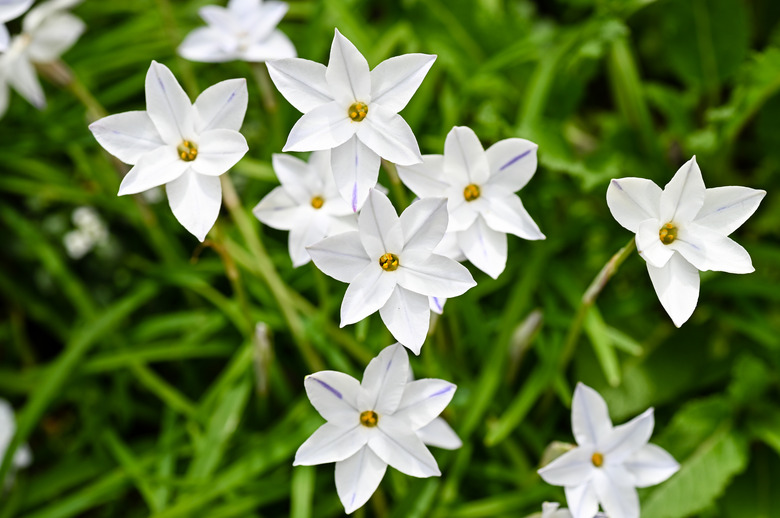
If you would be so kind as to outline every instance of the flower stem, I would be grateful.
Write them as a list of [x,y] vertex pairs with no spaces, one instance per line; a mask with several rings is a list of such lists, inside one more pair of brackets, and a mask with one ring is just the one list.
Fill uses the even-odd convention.
[[404,189],[403,184],[398,174],[396,164],[383,159],[381,161],[382,166],[387,173],[390,181],[390,188],[400,213],[409,205],[406,191]]
[[278,110],[278,105],[275,93],[275,88],[271,80],[266,64],[263,62],[251,62],[250,66],[261,95],[264,107],[267,112],[273,115],[275,115]]
[[38,65],[37,68],[48,80],[59,87],[70,91],[84,106],[87,110],[87,119],[90,123],[106,116],[107,112],[95,97],[73,72],[63,60],[57,60],[49,63]]

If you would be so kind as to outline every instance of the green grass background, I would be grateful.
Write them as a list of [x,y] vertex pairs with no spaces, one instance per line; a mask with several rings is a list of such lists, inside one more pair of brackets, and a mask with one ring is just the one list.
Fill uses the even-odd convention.
[[[780,517],[780,282],[778,171],[780,163],[780,6],[775,0],[384,0],[294,1],[280,28],[292,38],[301,57],[326,63],[335,26],[353,41],[373,66],[391,56],[412,51],[438,54],[436,63],[403,115],[415,131],[423,153],[441,153],[445,136],[454,125],[470,125],[487,145],[515,135],[538,142],[540,166],[520,197],[549,239],[533,243],[510,237],[508,266],[497,281],[473,269],[478,286],[448,303],[419,357],[411,359],[416,376],[444,378],[459,385],[445,416],[465,442],[458,452],[435,451],[443,477],[417,480],[390,469],[375,496],[355,516],[469,518],[525,515],[539,511],[542,500],[564,500],[562,489],[544,484],[535,472],[550,441],[572,441],[568,411],[574,384],[581,380],[603,393],[617,424],[653,405],[656,409],[655,441],[681,461],[681,471],[660,486],[640,491],[644,517]],[[293,270],[286,252],[286,233],[260,227],[249,210],[278,183],[269,164],[300,114],[279,95],[276,113],[264,108],[255,70],[246,63],[198,64],[175,57],[184,34],[201,23],[196,11],[205,1],[143,0],[120,2],[89,0],[74,10],[89,28],[64,59],[79,81],[66,88],[45,84],[49,107],[39,113],[16,95],[0,127],[0,394],[16,407],[19,429],[14,445],[28,441],[36,458],[0,500],[0,517],[326,517],[344,514],[334,488],[332,465],[292,468],[296,448],[322,421],[303,393],[303,376],[325,367],[360,377],[367,361],[393,340],[377,316],[339,330],[338,311],[345,287],[309,266]],[[251,150],[229,174],[236,191],[204,246],[178,225],[166,204],[115,196],[121,176],[86,128],[97,114],[144,109],[143,81],[151,59],[168,64],[192,96],[220,79],[248,77],[251,98],[243,131]],[[699,305],[691,320],[678,330],[660,307],[641,259],[632,252],[592,307],[579,309],[582,295],[601,268],[632,236],[613,220],[604,200],[609,178],[640,175],[663,185],[695,153],[707,186],[744,185],[769,191],[760,209],[734,236],[750,253],[757,271],[749,276],[703,273]],[[62,243],[74,207],[94,206],[108,225],[111,243],[79,260],[68,258]],[[383,172],[380,177],[399,210],[412,198]],[[257,322],[267,325],[267,337],[255,337]],[[571,331],[580,315],[583,333]]]

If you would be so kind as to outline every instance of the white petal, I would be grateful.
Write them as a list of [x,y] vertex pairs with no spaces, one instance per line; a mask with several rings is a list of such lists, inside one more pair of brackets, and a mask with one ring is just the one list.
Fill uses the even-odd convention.
[[505,233],[496,231],[487,226],[483,218],[479,216],[470,227],[464,231],[456,233],[457,243],[469,261],[475,266],[495,279],[504,271],[507,260],[507,237]]
[[146,111],[131,111],[105,117],[91,124],[89,128],[100,145],[110,153],[123,162],[129,164],[135,164],[143,155],[165,145]]
[[662,305],[678,328],[692,315],[697,303],[700,283],[698,270],[679,254],[674,254],[663,268],[656,268],[647,262],[647,268],[654,288]]
[[6,22],[14,19],[25,13],[33,3],[33,0],[3,0],[0,4],[0,22]]
[[325,76],[326,69],[324,65],[309,60],[298,58],[288,58],[268,62],[267,65],[270,77],[279,91],[295,108],[304,113],[308,112],[321,105],[326,104],[334,100],[330,94]]
[[658,220],[653,219],[649,219],[640,223],[637,230],[636,240],[635,238],[638,253],[643,257],[648,264],[658,268],[665,266],[674,253],[674,249],[660,241],[659,230],[660,230]]
[[537,153],[538,145],[528,140],[517,138],[511,138],[497,142],[486,150],[491,175],[488,181],[489,184],[499,186],[513,193],[523,188],[533,176],[537,167]]
[[256,218],[264,224],[279,230],[289,230],[294,226],[299,224],[300,211],[300,207],[297,201],[292,198],[283,186],[278,186],[268,194],[254,207],[253,212]]
[[513,194],[501,196],[494,194],[493,186],[487,185],[483,189],[483,195],[487,201],[482,207],[480,213],[489,227],[499,232],[510,233],[527,240],[540,240],[546,238],[524,207],[519,197]]
[[219,6],[206,5],[197,11],[201,17],[207,24],[220,30],[225,33],[232,34],[236,34],[242,29],[238,18],[233,16],[229,9]]
[[706,190],[704,203],[695,219],[695,223],[707,227],[724,235],[728,235],[741,226],[756,210],[766,194],[767,191],[736,186],[728,186],[708,189]]
[[361,384],[362,390],[358,392],[357,399],[358,408],[374,410],[380,414],[380,420],[387,414],[393,414],[397,409],[401,401],[410,372],[408,355],[403,347],[399,344],[394,344],[383,349],[378,356],[371,360],[365,370]]
[[179,222],[191,233],[202,242],[218,218],[221,203],[221,190],[220,179],[215,176],[205,176],[189,170],[173,181],[166,184],[166,190],[170,207]]
[[349,119],[345,110],[338,103],[330,102],[319,106],[304,114],[293,127],[282,151],[314,151],[334,148],[342,144],[355,134],[354,123]]
[[330,56],[325,76],[332,96],[346,107],[357,101],[368,103],[370,98],[371,88],[371,78],[367,61],[354,45],[336,29],[331,48]]
[[380,156],[393,163],[406,166],[422,162],[422,158],[416,138],[410,127],[401,116],[379,105],[371,104],[366,118],[361,122],[352,123],[357,127],[357,136],[370,148]]
[[54,61],[75,44],[86,28],[86,24],[79,18],[69,13],[61,12],[46,18],[42,24],[35,30],[27,50],[28,55],[33,62],[44,63]]
[[443,309],[447,299],[443,297],[428,297],[429,303],[429,309],[434,312],[440,315],[443,314]]
[[422,379],[407,383],[404,388],[403,396],[397,410],[394,415],[408,420],[411,424],[413,429],[418,429],[428,425],[443,411],[452,399],[457,387],[453,384],[444,380],[436,379]]
[[463,253],[458,242],[457,236],[458,232],[452,232],[448,231],[434,250],[434,253],[448,257],[459,262],[467,261],[466,257]]
[[447,190],[449,185],[443,177],[443,155],[423,155],[421,164],[416,164],[408,166],[397,166],[397,171],[400,178],[405,185],[420,198],[435,197],[445,196]]
[[435,459],[422,441],[406,422],[393,416],[383,416],[378,421],[377,430],[382,433],[372,434],[369,440],[368,445],[381,459],[394,468],[410,476],[421,477],[441,476]]
[[597,445],[597,449],[604,455],[606,463],[610,465],[622,463],[625,458],[633,454],[647,444],[652,434],[654,423],[654,418],[653,409],[651,408],[625,424],[614,427],[610,434]]
[[680,168],[670,182],[665,186],[660,199],[660,221],[664,224],[668,222],[683,223],[693,220],[703,206],[706,190],[700,169],[694,156]]
[[9,49],[10,43],[10,35],[7,28],[4,24],[0,22],[0,52],[4,52]]
[[380,309],[380,316],[388,329],[396,340],[412,351],[415,355],[419,355],[421,348],[425,341],[430,323],[430,315],[428,297],[397,286],[387,301]]
[[404,253],[415,250],[430,252],[437,246],[444,236],[448,223],[447,202],[446,198],[426,198],[413,203],[400,215],[400,224],[403,234],[404,243],[403,248]]
[[463,195],[463,191],[458,188],[450,188],[447,193],[448,203],[449,222],[447,232],[451,233],[465,230],[471,226],[479,215],[486,207],[487,201],[483,196],[471,201],[466,201]]
[[247,108],[248,94],[246,80],[242,78],[222,81],[204,90],[195,101],[194,106],[197,116],[196,131],[200,133],[214,129],[226,129],[239,131],[242,125]]
[[660,202],[662,191],[654,182],[646,179],[629,177],[630,178],[615,179],[611,180],[607,193],[607,204],[613,216],[620,225],[629,230],[636,233],[641,222],[651,219],[658,220],[660,216]]
[[350,427],[340,426],[328,422],[322,425],[300,446],[296,453],[293,465],[314,465],[333,462],[338,462],[346,459],[358,452],[367,442],[367,428],[361,425],[357,420],[355,426]]
[[667,246],[679,253],[690,263],[698,269],[702,271],[710,270],[741,274],[750,273],[754,271],[750,256],[744,248],[730,238],[710,228],[695,223],[691,223],[679,228],[677,235],[677,239]]
[[371,262],[364,249],[357,231],[352,231],[332,236],[312,245],[307,248],[308,252],[316,266],[327,275],[340,281],[350,283],[354,282],[359,273],[366,269]]
[[259,41],[254,42],[246,50],[242,52],[242,58],[247,61],[252,62],[264,62],[281,59],[294,58],[297,54],[295,47],[291,40],[283,33],[278,30],[274,30],[270,35]]
[[456,126],[448,134],[445,142],[444,155],[444,171],[451,184],[459,183],[465,186],[469,184],[481,185],[488,181],[490,174],[490,168],[487,156],[475,132],[469,128]]
[[679,470],[679,465],[675,459],[664,449],[654,444],[647,444],[625,460],[623,464],[626,469],[634,475],[636,487],[647,487],[661,483],[670,477]]
[[455,432],[443,418],[437,417],[427,425],[417,430],[417,434],[426,445],[451,450],[457,449],[462,446],[462,442]]
[[574,518],[594,518],[599,509],[598,498],[590,483],[586,483],[578,486],[565,487],[565,491],[566,499],[569,510]]
[[580,382],[576,386],[572,403],[572,426],[575,439],[580,446],[601,444],[604,439],[608,437],[612,429],[612,425],[606,403],[599,393]]
[[467,268],[452,259],[420,250],[406,252],[399,258],[398,277],[397,281],[399,285],[411,291],[429,296],[454,297],[464,293],[476,284]]
[[380,157],[355,136],[353,136],[345,142],[331,151],[331,165],[335,182],[341,197],[351,206],[353,211],[357,212],[363,205],[368,195],[370,189],[376,186],[378,178],[380,163]]
[[154,123],[163,140],[168,144],[177,145],[183,140],[195,140],[193,113],[192,106],[188,97],[169,69],[156,61],[152,61],[146,77],[145,88],[146,92],[147,112]]
[[[275,29],[275,28],[288,12],[289,6],[286,2],[278,1],[267,1],[261,3],[255,10],[257,17],[253,20],[251,26],[254,36],[263,36],[268,34]],[[236,14],[242,14],[242,10],[236,10]]]
[[44,93],[33,66],[24,56],[19,56],[9,61],[6,80],[15,90],[31,104],[38,109],[43,109],[46,105],[46,101]]
[[383,461],[368,447],[364,446],[357,453],[346,459],[336,463],[335,472],[335,480],[337,492],[347,514],[350,514],[364,505],[376,490],[384,475],[388,464]]
[[162,145],[154,150],[142,155],[135,165],[122,180],[119,190],[118,195],[136,194],[172,181],[180,177],[189,167],[189,163],[182,161],[173,147],[166,145]]
[[[377,311],[385,304],[390,297],[396,285],[396,276],[389,272],[385,272],[378,264],[371,261],[354,279],[350,284],[344,296],[341,308],[341,327],[357,322]],[[316,257],[312,253],[312,258],[316,261]]]
[[84,0],[50,0],[39,4],[30,10],[25,16],[22,21],[22,32],[31,34],[37,30],[50,16],[54,15],[59,11],[70,9]]
[[537,471],[544,481],[552,485],[563,486],[576,486],[587,482],[596,468],[594,466],[591,459],[594,451],[590,448],[586,448],[580,447],[564,453],[542,468]]
[[177,50],[178,54],[186,59],[199,62],[212,63],[232,61],[237,58],[238,54],[235,42],[232,37],[220,30],[212,27],[201,27],[195,29],[188,33],[180,45]]
[[380,257],[386,253],[400,254],[403,248],[403,235],[398,216],[392,204],[386,195],[376,189],[372,189],[365,204],[358,217],[358,222],[361,241],[369,257],[374,261],[378,261]]
[[313,211],[306,211],[309,213],[300,219],[297,225],[293,226],[290,230],[288,238],[288,248],[294,268],[308,263],[311,259],[306,247],[316,244],[327,236],[327,218],[317,217],[317,214],[312,214]]
[[639,499],[635,488],[624,481],[609,476],[607,470],[600,470],[595,475],[592,481],[593,488],[603,509],[608,516],[627,518],[639,518],[640,514]]
[[294,156],[275,152],[272,156],[272,166],[277,177],[288,194],[300,205],[309,205],[313,196],[320,186],[318,185],[311,185],[314,176],[310,170],[308,164],[302,160]]
[[[228,0],[227,4],[227,8],[239,19],[252,14],[259,10],[262,10],[263,0]],[[277,3],[275,2],[266,2],[269,3]]]
[[215,129],[200,133],[198,141],[198,154],[196,159],[190,163],[193,169],[198,173],[211,176],[218,176],[224,173],[236,164],[248,152],[248,146],[243,135],[237,131],[228,129]]
[[417,90],[436,59],[436,55],[416,54],[406,54],[401,56],[392,57],[382,62],[371,71],[371,101],[381,105],[396,114],[403,109]]
[[328,421],[344,427],[359,423],[359,412],[357,408],[357,395],[360,390],[360,383],[349,375],[335,371],[321,371],[305,377],[304,384],[307,395],[312,404],[322,417]]

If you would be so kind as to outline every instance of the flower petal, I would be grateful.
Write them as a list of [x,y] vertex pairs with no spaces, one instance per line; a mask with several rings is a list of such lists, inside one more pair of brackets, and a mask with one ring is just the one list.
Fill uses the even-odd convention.
[[445,196],[449,184],[442,178],[444,159],[443,155],[422,155],[422,164],[416,164],[408,166],[397,166],[397,171],[400,178],[405,185],[420,198]]
[[695,223],[691,223],[679,228],[675,241],[667,246],[682,255],[688,262],[701,271],[710,270],[741,274],[752,273],[754,269],[750,256],[744,248],[730,238],[710,228]]
[[674,253],[674,249],[660,241],[659,230],[660,230],[658,221],[654,219],[649,219],[640,223],[638,227],[635,241],[638,252],[648,264],[658,268],[665,266]]
[[576,385],[572,403],[572,429],[576,441],[580,446],[601,444],[609,435],[612,429],[612,424],[605,401],[598,392],[580,382]]
[[238,34],[242,29],[238,17],[233,16],[229,9],[219,6],[207,5],[199,9],[198,13],[203,20],[209,25],[218,29],[225,33],[232,34]]
[[145,89],[146,93],[147,111],[163,140],[167,143],[176,146],[183,140],[196,140],[195,137],[192,105],[188,97],[172,73],[165,65],[152,61],[146,76]]
[[151,120],[145,111],[130,111],[105,117],[91,124],[89,128],[100,145],[112,155],[127,164],[135,164],[145,154],[165,145]]
[[[251,27],[253,36],[261,38],[271,33],[288,12],[289,4],[282,1],[263,1],[252,10],[258,14],[252,21]],[[247,11],[237,8],[234,12],[241,18],[240,16]],[[235,3],[229,7],[236,8]]]
[[389,415],[380,417],[377,428],[380,433],[372,434],[369,440],[368,445],[377,455],[381,459],[394,468],[408,475],[418,477],[441,476],[435,459],[422,441],[404,420]]
[[[310,171],[309,164],[294,156],[275,152],[272,156],[272,166],[277,177],[284,188],[291,198],[301,205],[309,205],[313,196],[322,187],[319,185],[311,185],[318,182],[318,177]],[[319,153],[327,153],[327,151],[320,151]]]
[[654,444],[646,444],[636,452],[625,460],[623,464],[626,469],[634,475],[636,487],[647,487],[661,483],[678,471],[680,467],[676,460],[664,449]]
[[361,241],[370,259],[376,261],[386,253],[400,254],[403,248],[403,232],[399,223],[399,219],[395,210],[387,196],[378,190],[372,189],[365,204],[358,217],[358,223]]
[[439,416],[453,398],[457,387],[453,384],[444,380],[436,379],[422,379],[407,383],[404,388],[402,399],[394,415],[408,420],[411,424],[413,429],[418,429],[426,426]]
[[403,109],[417,90],[436,59],[436,55],[419,54],[415,53],[392,57],[379,64],[370,72],[371,82],[371,102],[379,104],[396,114]]
[[663,268],[656,268],[647,262],[647,268],[654,288],[662,305],[678,328],[688,320],[695,309],[698,300],[700,281],[698,270],[679,254],[674,254]]
[[357,393],[357,407],[362,410],[367,409],[375,410],[383,419],[386,414],[393,414],[397,409],[401,401],[410,372],[410,367],[407,353],[401,345],[396,343],[383,349],[378,356],[371,360],[365,370],[361,384],[362,390]]
[[660,199],[660,219],[661,223],[673,222],[678,224],[692,221],[703,206],[706,190],[700,169],[694,156],[680,168],[669,183],[665,186]]
[[357,212],[363,205],[368,195],[370,189],[377,185],[380,163],[380,157],[355,136],[331,151],[331,166],[335,183],[342,198],[351,205],[353,211]]
[[4,52],[8,50],[10,43],[11,38],[7,28],[4,23],[0,22],[0,52]]
[[341,104],[345,117],[347,107],[356,101],[360,101],[368,104],[371,92],[371,78],[368,64],[365,58],[354,45],[336,29],[331,48],[330,57],[325,75],[331,95]]
[[490,166],[485,152],[479,139],[474,131],[467,127],[459,127],[455,126],[448,134],[445,141],[444,156],[444,173],[453,184],[459,183],[464,187],[469,184],[476,184],[480,186],[487,182],[490,175]]
[[218,29],[211,27],[199,27],[188,33],[177,49],[178,54],[185,59],[192,61],[208,63],[212,63],[232,61],[237,58],[237,46],[233,38]]
[[401,116],[380,105],[371,104],[366,118],[361,122],[355,124],[358,138],[381,157],[395,164],[406,166],[422,162],[422,158],[416,138],[410,127]]
[[297,53],[294,45],[287,35],[278,30],[274,30],[270,35],[260,40],[255,42],[242,52],[242,59],[249,62],[256,62],[256,63],[295,57]]
[[387,463],[383,462],[368,446],[363,446],[357,453],[346,459],[335,464],[335,480],[337,492],[347,514],[350,514],[365,504],[377,489],[386,471]]
[[507,237],[505,233],[496,231],[487,226],[482,217],[478,217],[467,230],[456,233],[457,243],[465,256],[475,266],[495,279],[505,270],[507,259]]
[[428,297],[429,301],[429,309],[434,312],[440,315],[443,314],[443,309],[447,299],[443,297]]
[[[357,322],[377,311],[387,302],[396,286],[396,276],[389,272],[384,271],[377,262],[371,261],[350,283],[344,296],[341,308],[341,327]],[[317,264],[315,254],[311,256]]]
[[372,262],[366,254],[357,231],[351,231],[329,237],[308,247],[307,250],[316,266],[325,274],[342,282],[350,283],[354,282],[359,273],[365,270]]
[[222,81],[206,89],[199,95],[194,104],[194,108],[197,115],[195,129],[199,133],[214,129],[226,129],[239,131],[242,125],[247,108],[248,98],[247,81],[243,78]]
[[636,233],[640,224],[648,219],[658,220],[660,216],[660,202],[662,191],[654,182],[641,178],[628,177],[630,178],[615,179],[611,180],[607,193],[607,203],[612,215],[620,225],[629,230]]
[[483,196],[471,201],[466,201],[461,190],[457,186],[448,190],[447,194],[449,219],[447,232],[451,233],[465,230],[471,226],[479,215],[486,207],[487,201]]
[[120,196],[139,193],[160,185],[166,184],[180,177],[189,167],[189,163],[182,161],[173,147],[167,145],[163,145],[142,155],[135,165],[122,180],[118,194]]
[[489,185],[483,187],[483,195],[487,201],[480,212],[486,223],[491,228],[499,232],[510,233],[527,240],[540,240],[546,238],[524,207],[519,197],[513,194],[498,196],[493,194],[494,190]]
[[358,452],[368,441],[367,427],[362,426],[357,419],[355,425],[349,427],[341,426],[328,422],[319,427],[299,448],[296,453],[293,465],[313,465],[343,461]]
[[0,3],[0,22],[6,22],[14,19],[25,13],[33,3],[33,0],[5,0]]
[[380,316],[388,329],[396,340],[412,351],[415,355],[419,355],[421,348],[425,341],[430,323],[430,315],[428,297],[405,289],[397,285],[388,300],[380,309]]
[[278,186],[263,198],[253,209],[253,213],[257,219],[266,225],[279,230],[289,230],[299,223],[301,208],[296,200],[294,200],[283,186]]
[[326,104],[334,100],[330,93],[325,76],[327,68],[323,65],[309,60],[298,58],[289,58],[271,61],[267,63],[269,74],[276,87],[289,103],[304,114],[319,106]]
[[293,127],[282,151],[314,151],[334,148],[342,144],[355,134],[355,127],[341,106],[334,102],[330,102],[321,105],[304,114]]
[[170,207],[179,222],[191,233],[202,242],[217,219],[221,205],[221,186],[219,177],[202,175],[190,170],[165,185]]
[[639,518],[640,514],[639,498],[635,488],[627,484],[616,476],[610,476],[609,470],[599,470],[595,474],[591,482],[594,490],[603,509],[608,516],[627,518]]
[[437,296],[451,298],[462,294],[472,287],[476,285],[470,272],[464,266],[449,258],[421,250],[411,250],[403,254],[399,259],[399,264],[397,281],[399,285],[413,292],[429,296]]
[[446,198],[426,198],[413,203],[400,215],[400,224],[404,238],[403,253],[414,250],[419,250],[430,252],[437,246],[444,236],[448,223],[447,202]]
[[651,437],[654,426],[654,418],[653,409],[652,407],[630,421],[621,425],[614,427],[610,434],[597,444],[597,449],[605,456],[605,463],[610,465],[623,463],[622,461],[646,445]]
[[307,250],[307,247],[319,242],[327,236],[327,227],[328,223],[327,218],[317,217],[317,214],[312,214],[313,210],[309,210],[307,216],[300,219],[298,224],[291,228],[288,238],[288,250],[294,267],[298,267],[308,263],[312,259]]
[[349,375],[335,371],[321,371],[305,377],[304,384],[307,395],[312,404],[322,417],[328,421],[343,427],[359,423],[359,412],[357,408],[357,396],[360,390],[360,383]]
[[417,434],[426,445],[440,448],[450,450],[458,449],[462,446],[462,442],[455,432],[443,418],[437,417],[427,425],[417,430]]
[[[10,59],[7,63],[7,71],[5,80],[24,98],[31,104],[38,109],[43,109],[46,105],[45,95],[33,66],[26,56],[19,56]],[[13,38],[18,38],[18,35]]]
[[598,498],[591,484],[585,483],[577,486],[565,487],[565,491],[566,499],[569,510],[574,518],[594,518],[599,509]]
[[523,188],[533,176],[537,167],[537,153],[538,145],[528,140],[517,138],[511,138],[497,142],[485,151],[489,164],[490,176],[488,184],[499,186],[513,193]]
[[247,142],[243,135],[237,131],[229,129],[213,129],[200,134],[197,144],[198,148],[197,158],[191,162],[192,169],[201,174],[211,176],[218,176],[224,173],[241,160],[248,150]]
[[591,459],[593,452],[592,448],[588,447],[579,447],[564,453],[537,471],[544,481],[552,485],[561,486],[576,486],[587,482],[596,468],[594,466]]
[[73,46],[86,29],[86,25],[81,19],[67,12],[58,12],[46,18],[35,30],[26,51],[31,61],[37,63],[48,63],[56,60],[64,53]]
[[756,210],[766,194],[767,191],[737,186],[728,186],[708,189],[706,190],[704,203],[696,217],[695,222],[727,236],[742,225]]

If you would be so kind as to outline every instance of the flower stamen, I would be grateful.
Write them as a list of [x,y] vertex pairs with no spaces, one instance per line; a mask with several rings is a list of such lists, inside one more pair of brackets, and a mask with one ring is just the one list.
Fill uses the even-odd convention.
[[377,426],[378,422],[378,415],[372,410],[366,410],[361,413],[359,419],[361,425],[371,428]]
[[597,452],[593,454],[591,459],[592,463],[595,467],[600,467],[604,464],[604,459],[603,454]]
[[196,144],[188,140],[184,140],[178,145],[177,149],[180,159],[186,162],[194,161],[197,157],[198,153],[198,149]]
[[475,184],[470,184],[465,187],[463,192],[464,198],[467,202],[473,201],[480,197],[481,191],[479,186]]
[[382,269],[386,271],[395,271],[399,266],[399,259],[397,255],[390,253],[386,253],[379,258],[379,263]]
[[670,244],[675,241],[677,237],[678,229],[673,223],[669,222],[662,227],[659,232],[659,237],[662,243],[666,245]]
[[324,202],[324,199],[320,196],[318,195],[311,198],[311,206],[315,209],[319,209],[323,206]]
[[355,102],[349,107],[348,111],[348,115],[351,120],[355,122],[360,122],[366,118],[368,111],[368,107],[365,103],[361,102]]

